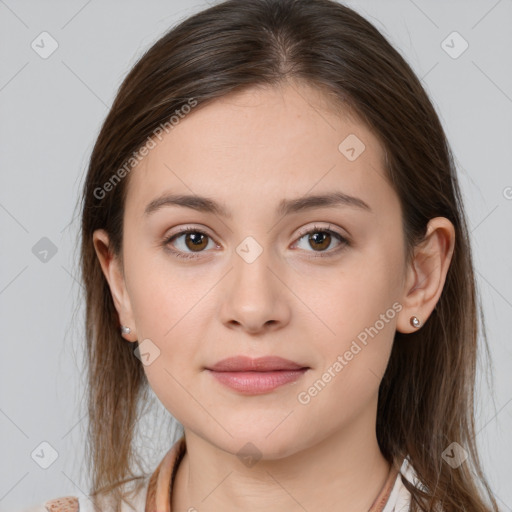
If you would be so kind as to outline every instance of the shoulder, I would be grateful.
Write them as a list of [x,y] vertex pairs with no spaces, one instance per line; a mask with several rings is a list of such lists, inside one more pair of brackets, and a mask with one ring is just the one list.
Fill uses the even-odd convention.
[[[13,512],[113,512],[114,508],[113,503],[108,496],[102,498],[101,503],[100,510],[96,507],[91,499],[86,495],[80,496],[63,496],[50,499],[32,506],[21,509]],[[125,484],[124,490],[128,492],[132,491],[126,501],[121,504],[121,512],[144,512],[145,509],[147,489],[149,477],[143,479],[138,490],[133,485]]]

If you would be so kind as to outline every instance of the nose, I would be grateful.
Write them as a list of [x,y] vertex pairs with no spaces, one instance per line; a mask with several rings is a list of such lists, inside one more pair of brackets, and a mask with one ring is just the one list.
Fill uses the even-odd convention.
[[233,270],[230,272],[223,291],[225,299],[222,304],[220,313],[222,323],[229,328],[244,331],[252,335],[280,329],[289,323],[291,314],[290,303],[291,295],[283,283],[283,276],[277,277],[280,273],[276,265],[269,261],[268,253],[264,250],[253,262],[246,261],[235,252],[233,256]]

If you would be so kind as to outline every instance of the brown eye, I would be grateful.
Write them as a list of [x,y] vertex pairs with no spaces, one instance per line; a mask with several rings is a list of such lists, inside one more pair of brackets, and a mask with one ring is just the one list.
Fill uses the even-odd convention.
[[[314,228],[307,231],[302,232],[296,244],[300,248],[305,250],[308,252],[312,252],[321,253],[315,256],[328,256],[336,254],[345,247],[349,245],[349,241],[340,234],[330,229],[314,226]],[[338,248],[334,248],[333,250],[328,250],[334,241],[338,241]],[[307,246],[300,247],[301,241],[306,238],[307,236],[306,245]]]
[[174,253],[177,257],[184,258],[193,258],[196,256],[192,253],[199,253],[204,252],[210,241],[215,246],[210,236],[206,233],[196,228],[186,228],[181,230],[177,233],[171,236],[164,241],[164,245],[169,246],[169,250]]

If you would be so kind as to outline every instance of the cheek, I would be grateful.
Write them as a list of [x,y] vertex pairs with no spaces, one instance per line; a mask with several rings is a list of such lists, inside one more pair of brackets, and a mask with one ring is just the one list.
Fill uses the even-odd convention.
[[192,335],[196,325],[200,328],[200,324],[192,324],[191,318],[197,318],[197,307],[200,306],[208,292],[215,284],[215,277],[212,272],[202,272],[179,267],[170,260],[171,256],[166,255],[164,249],[154,249],[162,252],[156,255],[149,251],[133,253],[126,260],[127,277],[129,276],[128,286],[130,295],[130,300],[138,331],[145,337],[160,339],[165,343],[174,338],[183,326],[187,325]]
[[[298,402],[310,418],[329,418],[330,425],[341,425],[360,414],[376,396],[389,359],[394,339],[397,310],[400,306],[397,302],[394,307],[385,301],[370,299],[371,295],[361,294],[354,294],[351,300],[344,299],[339,301],[346,310],[337,310],[338,322],[335,318],[335,310],[329,317],[337,335],[323,337],[317,342],[316,349],[321,355],[321,363],[299,391],[297,397]],[[354,309],[352,300],[360,300],[358,306]],[[319,429],[321,421],[317,422]]]
[[[166,284],[161,282],[151,292],[139,295],[134,308],[137,329],[142,335],[139,339],[151,340],[150,347],[157,351],[158,355],[151,364],[143,366],[150,386],[160,401],[173,417],[178,418],[183,425],[187,425],[189,418],[197,418],[193,421],[205,421],[204,417],[195,417],[200,412],[191,398],[190,392],[194,387],[193,378],[199,370],[201,359],[201,349],[204,338],[204,327],[199,320],[207,315],[195,299],[179,293],[170,293]],[[206,398],[201,397],[201,405]],[[177,283],[173,281],[174,291]]]
[[337,401],[341,396],[348,403],[355,402],[376,392],[387,365],[395,333],[396,319],[401,307],[397,300],[399,287],[399,268],[394,251],[375,243],[373,247],[366,249],[364,255],[360,252],[346,264],[335,279],[324,283],[324,294],[316,293],[308,296],[308,304],[318,315],[327,329],[318,321],[319,326],[326,334],[316,337],[316,350],[321,357],[321,363],[315,374],[315,379],[320,378],[319,388],[325,384],[326,392],[322,391],[323,398],[319,402]]
[[[326,341],[325,346],[336,350],[340,350],[368,328],[376,324],[379,331],[386,331],[385,337],[389,335],[395,322],[396,312],[393,306],[398,296],[398,280],[394,271],[382,259],[380,263],[377,258],[362,260],[356,265],[345,265],[337,274],[335,278],[331,277],[323,281],[307,279],[309,289],[301,288],[298,280],[295,288],[298,296],[303,297],[306,304],[317,316],[311,320],[318,324],[319,328],[324,334],[321,338]],[[313,281],[315,286],[311,287]]]
[[216,278],[212,274],[200,276],[197,270],[193,274],[179,268],[163,258],[143,254],[139,252],[131,254],[125,261],[131,305],[136,325],[139,342],[149,340],[156,345],[158,356],[152,364],[144,368],[153,389],[159,394],[179,397],[184,392],[179,383],[186,387],[188,377],[202,365],[201,348],[204,344],[209,322],[213,314],[211,298],[208,292],[215,286]]

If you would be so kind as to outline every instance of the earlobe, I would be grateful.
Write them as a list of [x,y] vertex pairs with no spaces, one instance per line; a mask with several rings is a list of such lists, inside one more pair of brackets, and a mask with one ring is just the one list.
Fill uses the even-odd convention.
[[414,257],[407,272],[407,278],[405,282],[403,298],[401,302],[403,306],[397,321],[397,331],[404,333],[410,333],[415,331],[425,324],[436,305],[441,295],[446,280],[446,276],[450,265],[455,243],[455,231],[452,223],[444,217],[437,217],[430,220],[424,240],[415,248]]
[[129,341],[137,341],[134,331],[134,323],[131,306],[125,283],[123,272],[121,268],[119,260],[110,250],[110,242],[108,233],[104,229],[99,229],[93,232],[93,244],[104,275],[108,283],[115,308],[116,308],[121,326],[131,326],[129,333],[120,329],[122,336]]

